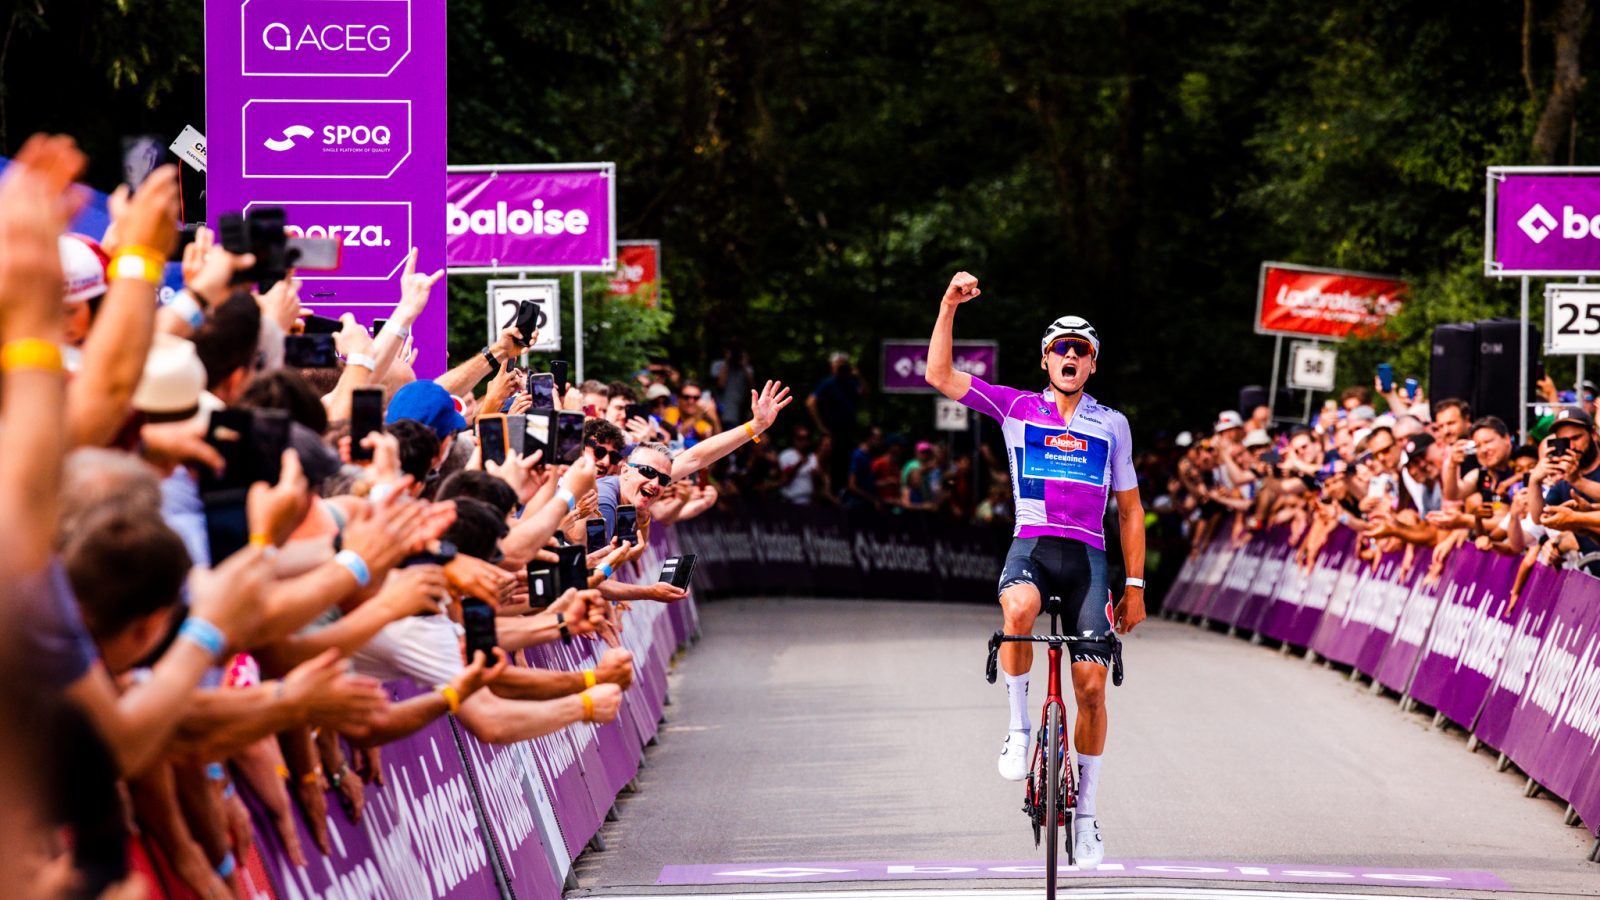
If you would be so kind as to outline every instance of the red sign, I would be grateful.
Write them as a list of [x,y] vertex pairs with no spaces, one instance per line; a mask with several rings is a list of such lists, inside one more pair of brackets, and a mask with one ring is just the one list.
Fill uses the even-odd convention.
[[619,241],[617,246],[618,264],[616,273],[609,283],[609,293],[614,296],[637,296],[653,307],[658,302],[660,278],[659,273],[659,241]]
[[1362,337],[1381,332],[1388,319],[1399,312],[1408,290],[1405,281],[1371,274],[1267,263],[1263,265],[1256,328],[1257,333],[1308,337],[1336,341],[1352,336]]
[[1086,441],[1065,433],[1048,435],[1044,439],[1044,446],[1068,452],[1076,452],[1086,450],[1088,446]]

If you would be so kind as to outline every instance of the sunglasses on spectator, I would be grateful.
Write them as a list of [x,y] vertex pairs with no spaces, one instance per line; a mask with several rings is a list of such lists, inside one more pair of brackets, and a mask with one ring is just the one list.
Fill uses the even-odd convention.
[[1075,351],[1080,358],[1093,357],[1093,345],[1083,338],[1059,338],[1050,344],[1049,351],[1064,356],[1069,349]]
[[653,479],[657,480],[661,486],[665,486],[669,485],[671,481],[671,475],[663,473],[649,465],[630,462],[626,464],[636,469],[646,480]]
[[612,463],[619,462],[623,459],[623,454],[621,450],[607,447],[593,440],[587,440],[584,445],[593,451],[597,461],[603,461],[609,458]]
[[696,401],[700,399],[702,395],[699,393],[690,394],[686,393],[679,394],[683,400]]

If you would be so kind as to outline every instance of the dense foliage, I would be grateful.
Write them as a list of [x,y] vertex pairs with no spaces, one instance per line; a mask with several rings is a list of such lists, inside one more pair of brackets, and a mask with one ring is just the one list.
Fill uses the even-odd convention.
[[[958,320],[958,336],[999,339],[1005,381],[1030,381],[1042,324],[1069,311],[1090,317],[1106,343],[1096,394],[1128,410],[1141,431],[1189,423],[1231,400],[1239,383],[1266,381],[1272,342],[1250,331],[1258,264],[1268,258],[1405,274],[1415,290],[1393,345],[1350,348],[1341,365],[1349,382],[1387,356],[1408,374],[1421,372],[1431,322],[1515,310],[1515,291],[1481,277],[1483,166],[1594,159],[1600,134],[1583,129],[1598,107],[1576,68],[1589,41],[1583,0],[1546,0],[1472,8],[1426,0],[1109,0],[1099,3],[978,0],[759,2],[752,0],[450,0],[451,161],[458,163],[606,159],[620,165],[622,236],[661,238],[675,314],[659,336],[636,327],[601,336],[624,317],[596,297],[589,315],[597,363],[621,368],[658,349],[701,372],[729,338],[752,349],[760,371],[807,385],[820,375],[828,349],[846,348],[874,371],[879,338],[923,335],[951,271],[966,267],[983,278],[984,297]],[[13,3],[1,57],[0,143],[9,151],[34,129],[77,133],[96,157],[99,186],[114,182],[118,134],[148,129],[169,134],[203,116],[199,0],[46,0]],[[482,342],[480,280],[452,280],[458,352]],[[880,400],[880,412],[899,425],[926,428],[932,416],[924,399]]]

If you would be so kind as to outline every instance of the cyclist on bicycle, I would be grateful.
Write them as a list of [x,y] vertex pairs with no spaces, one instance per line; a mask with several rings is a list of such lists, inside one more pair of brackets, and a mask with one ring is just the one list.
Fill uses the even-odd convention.
[[[1016,522],[1013,541],[997,586],[1006,634],[1030,635],[1044,596],[1061,597],[1065,626],[1078,635],[1104,634],[1113,627],[1125,634],[1143,620],[1144,515],[1132,459],[1130,432],[1126,417],[1084,393],[1084,384],[1096,368],[1100,348],[1098,335],[1087,321],[1072,315],[1051,322],[1041,341],[1041,364],[1049,383],[1042,393],[992,385],[952,367],[952,330],[957,306],[980,296],[976,277],[959,271],[947,287],[929,347],[926,381],[946,396],[1001,422],[1015,500]],[[1074,831],[1079,863],[1096,866],[1105,856],[1094,808],[1107,729],[1104,687],[1110,662],[1108,647],[1103,643],[1073,643],[1071,672],[1077,711],[1073,743],[1078,751],[1078,786]],[[1010,704],[1010,722],[997,767],[1004,778],[1017,782],[1027,776],[1030,727],[1026,695],[1034,647],[1029,643],[1005,643],[1000,652]],[[1108,493],[1116,493],[1122,550],[1128,576],[1121,602],[1113,609],[1108,588],[1103,525]]]

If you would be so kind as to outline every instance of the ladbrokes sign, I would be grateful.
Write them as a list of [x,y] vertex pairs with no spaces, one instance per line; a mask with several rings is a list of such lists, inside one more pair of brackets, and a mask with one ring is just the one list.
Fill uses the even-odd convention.
[[1388,319],[1400,310],[1407,290],[1406,282],[1382,276],[1269,262],[1263,264],[1256,327],[1257,333],[1307,337],[1338,341],[1350,336],[1364,336],[1381,332]]
[[1486,274],[1491,276],[1600,274],[1600,168],[1574,168],[1562,170],[1497,167],[1488,170],[1489,227],[1485,261]]

